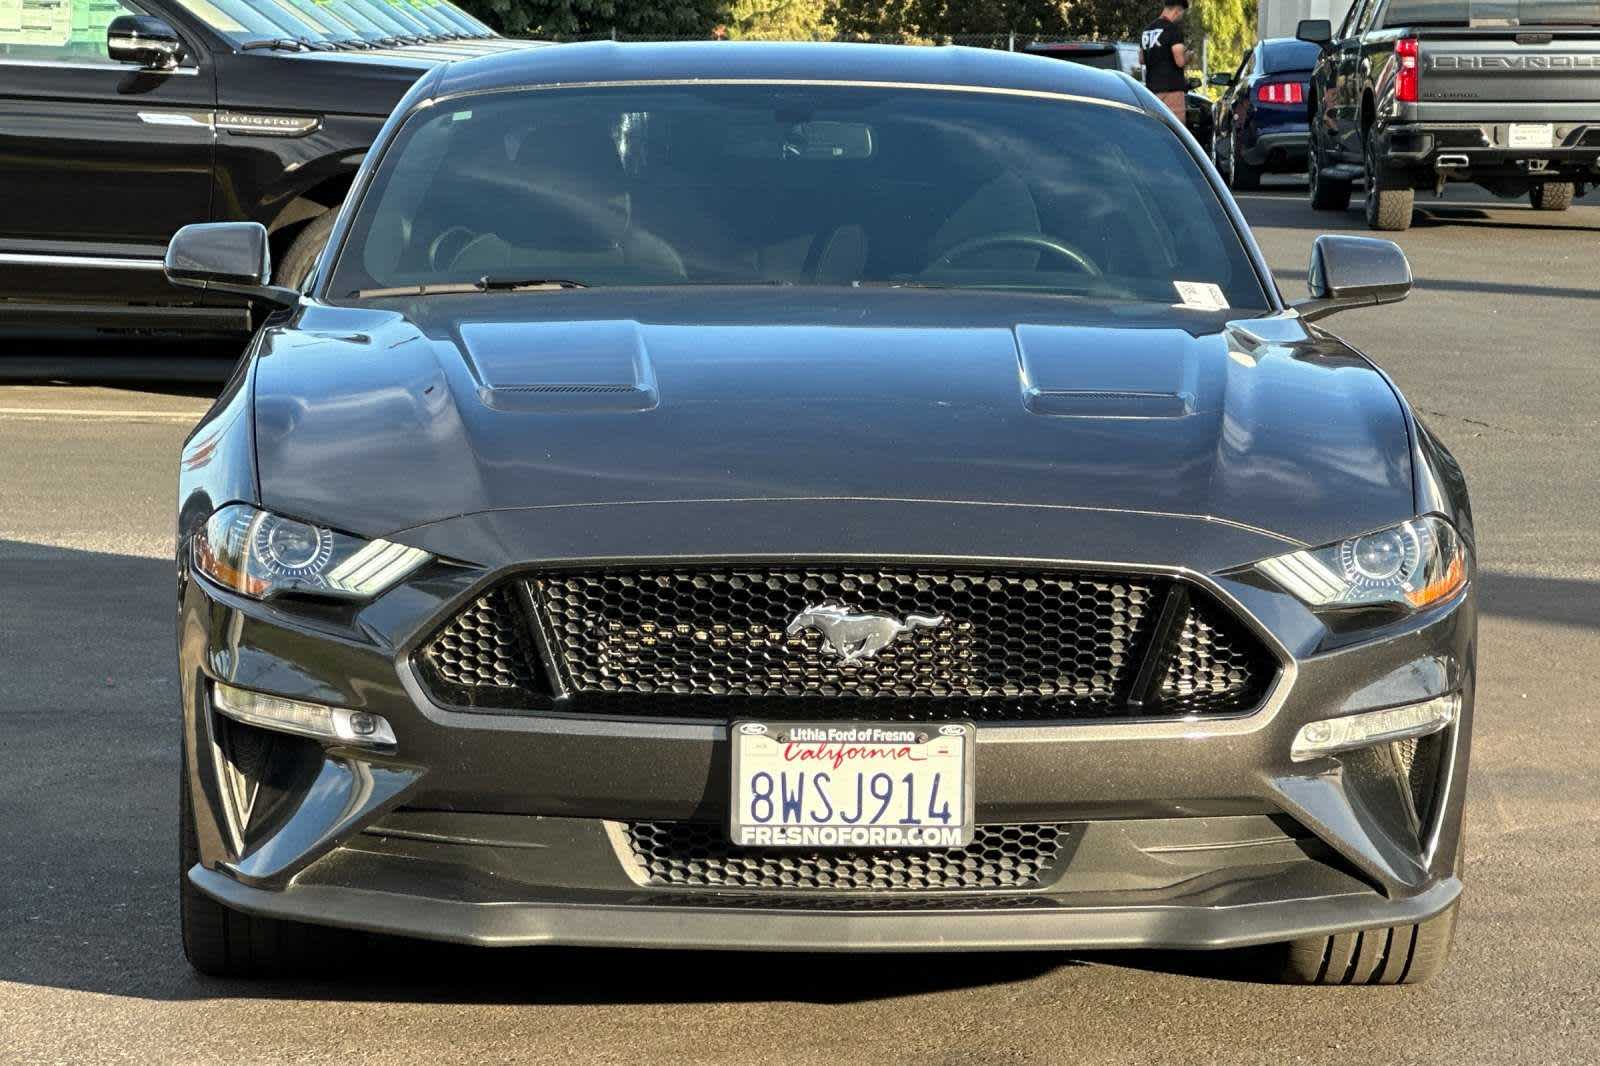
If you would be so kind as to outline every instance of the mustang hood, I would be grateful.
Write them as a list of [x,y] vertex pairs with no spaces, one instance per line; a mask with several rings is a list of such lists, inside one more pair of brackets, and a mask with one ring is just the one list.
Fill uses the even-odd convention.
[[1282,316],[1237,321],[1195,313],[1177,322],[1166,308],[1063,310],[1061,300],[905,292],[833,293],[799,309],[793,292],[628,293],[588,292],[435,297],[362,308],[308,307],[293,327],[268,331],[256,372],[256,439],[262,502],[274,510],[372,536],[486,510],[639,503],[821,499],[1041,506],[1098,514],[1132,512],[1218,520],[1314,545],[1407,517],[1414,511],[1407,423],[1398,399],[1383,377],[1358,355]]

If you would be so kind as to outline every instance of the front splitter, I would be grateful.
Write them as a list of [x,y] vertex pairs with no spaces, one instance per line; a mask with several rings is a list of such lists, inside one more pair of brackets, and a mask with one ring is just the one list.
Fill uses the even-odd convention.
[[1375,893],[1221,906],[1172,905],[1075,907],[1052,904],[1035,907],[898,909],[869,913],[783,907],[719,906],[711,900],[691,906],[531,902],[467,902],[326,885],[298,885],[276,891],[251,887],[197,865],[187,875],[197,888],[228,907],[266,917],[482,946],[566,946],[713,950],[896,952],[1153,948],[1180,949],[1236,948],[1382,926],[1418,923],[1447,909],[1461,894],[1461,881],[1447,877],[1415,896],[1390,901]]

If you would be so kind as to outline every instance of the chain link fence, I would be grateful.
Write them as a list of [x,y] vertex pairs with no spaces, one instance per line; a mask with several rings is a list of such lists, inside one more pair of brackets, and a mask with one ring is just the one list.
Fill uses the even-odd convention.
[[[830,33],[820,33],[805,37],[787,37],[783,40],[796,41],[937,46],[952,45],[1024,52],[1030,44],[1056,44],[1085,40],[1080,37],[1006,33],[941,35],[926,37],[897,34],[869,35],[845,35]],[[714,34],[694,37],[629,34],[612,31],[593,34],[544,38],[560,43],[570,43],[601,40],[629,42],[704,41],[726,39]]]

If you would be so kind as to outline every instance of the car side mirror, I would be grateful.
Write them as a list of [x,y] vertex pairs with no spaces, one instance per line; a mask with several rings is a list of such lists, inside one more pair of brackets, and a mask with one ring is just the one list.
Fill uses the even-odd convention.
[[178,230],[169,243],[164,261],[164,270],[169,281],[176,285],[239,295],[277,307],[288,308],[298,303],[300,295],[296,290],[270,284],[271,265],[267,231],[259,222],[225,222],[187,225]]
[[1293,305],[1303,321],[1316,321],[1343,310],[1398,302],[1406,298],[1412,286],[1412,275],[1407,258],[1401,248],[1392,241],[1356,236],[1324,235],[1317,238],[1312,252],[1307,283],[1311,298]]
[[185,45],[174,29],[164,19],[146,15],[120,15],[111,21],[107,28],[107,47],[109,57],[114,61],[135,64],[146,69],[165,72],[175,70],[186,55]]
[[1327,19],[1304,19],[1297,24],[1296,39],[1315,44],[1323,48],[1327,48],[1333,40],[1333,34],[1331,21]]
[[1210,75],[1208,79],[1208,84],[1214,87],[1226,88],[1233,84],[1233,79],[1232,74],[1224,72],[1218,72]]

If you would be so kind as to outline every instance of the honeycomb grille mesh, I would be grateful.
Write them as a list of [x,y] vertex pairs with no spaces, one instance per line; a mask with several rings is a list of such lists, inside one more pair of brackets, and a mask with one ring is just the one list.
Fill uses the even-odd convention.
[[[936,698],[970,701],[974,717],[1053,717],[1071,709],[1109,706],[1125,694],[1137,669],[1136,653],[1151,623],[1155,590],[1149,581],[1069,575],[1044,576],[975,571],[940,571],[875,569],[703,570],[561,574],[534,579],[534,588],[574,692],[617,696],[771,698],[807,699],[807,714],[859,716],[864,700],[915,702]],[[903,629],[871,656],[848,662],[836,648],[859,634],[846,627],[831,634],[827,618],[797,627],[793,620],[818,605],[847,605],[849,611],[925,623]],[[935,708],[902,707],[879,717],[924,717]]]
[[1159,706],[1168,713],[1198,714],[1231,712],[1255,703],[1274,671],[1259,641],[1220,609],[1192,602],[1174,643],[1159,695]]
[[424,648],[418,660],[424,680],[449,703],[472,707],[537,707],[549,702],[549,687],[543,678],[527,621],[508,588],[491,590],[455,616]]
[[[887,720],[1060,721],[1089,718],[1184,716],[1235,713],[1258,703],[1277,666],[1256,637],[1199,589],[1183,592],[1187,614],[1164,634],[1156,633],[1168,595],[1183,587],[1159,577],[900,567],[729,567],[550,572],[493,590],[462,611],[419,653],[420,676],[443,702],[471,708],[545,708],[560,689],[563,709],[584,713],[729,720],[742,714],[815,720]],[[849,619],[801,616],[818,605],[837,605]],[[872,655],[849,659],[861,640],[877,641]],[[857,626],[861,615],[877,617],[866,636]],[[556,677],[547,677],[542,662],[552,662]],[[1152,654],[1154,672],[1140,669]]]
[[643,881],[654,886],[748,890],[915,892],[930,891],[1024,890],[1038,886],[1052,867],[1066,840],[1066,827],[1052,824],[992,825],[976,827],[974,841],[964,848],[928,850],[803,850],[738,848],[727,840],[721,824],[696,822],[643,822],[626,824],[623,835]]

